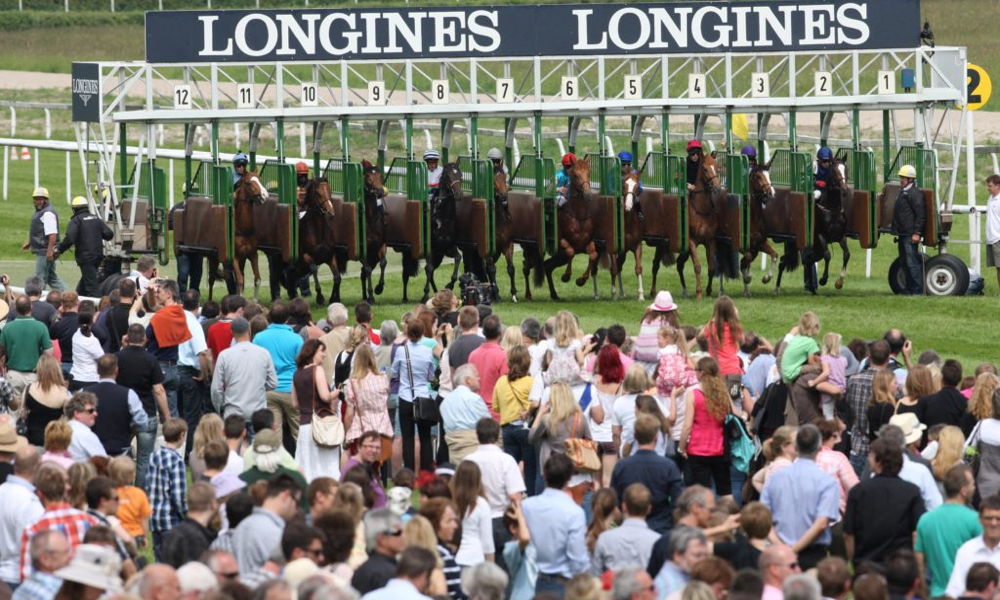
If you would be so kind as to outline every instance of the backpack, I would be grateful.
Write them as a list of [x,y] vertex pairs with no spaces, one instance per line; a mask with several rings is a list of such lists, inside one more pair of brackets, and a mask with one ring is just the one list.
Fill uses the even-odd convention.
[[725,419],[724,430],[726,437],[727,454],[731,461],[731,465],[741,472],[745,473],[749,471],[751,462],[757,450],[756,446],[742,419],[733,414],[728,414]]
[[789,391],[787,385],[779,379],[766,387],[755,403],[751,413],[753,428],[761,443],[769,439],[778,428],[786,424],[785,408],[789,398]]

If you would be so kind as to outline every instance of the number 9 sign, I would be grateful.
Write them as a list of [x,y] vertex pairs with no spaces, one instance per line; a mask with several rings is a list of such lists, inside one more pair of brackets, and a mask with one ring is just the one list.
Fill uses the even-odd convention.
[[368,105],[373,106],[382,106],[386,104],[386,95],[385,86],[383,81],[368,81]]

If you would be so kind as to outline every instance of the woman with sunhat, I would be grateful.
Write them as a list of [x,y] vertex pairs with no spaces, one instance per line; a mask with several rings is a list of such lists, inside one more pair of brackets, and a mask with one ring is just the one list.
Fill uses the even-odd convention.
[[648,306],[641,320],[639,333],[634,342],[634,359],[645,367],[648,373],[652,374],[658,362],[658,332],[662,326],[667,325],[676,328],[680,326],[678,314],[678,306],[674,303],[671,292],[662,289],[657,294],[653,303]]
[[68,566],[58,570],[54,574],[63,580],[63,584],[55,596],[55,600],[95,600],[108,592],[115,593],[122,592],[122,584],[120,576],[121,562],[117,553],[111,548],[94,544],[82,544],[76,548],[74,557]]

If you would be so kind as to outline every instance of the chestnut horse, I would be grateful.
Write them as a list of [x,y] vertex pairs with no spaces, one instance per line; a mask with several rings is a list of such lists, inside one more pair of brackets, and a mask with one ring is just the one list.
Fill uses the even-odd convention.
[[325,307],[325,300],[318,278],[318,272],[311,269],[313,265],[327,264],[334,276],[335,284],[330,300],[339,301],[339,287],[340,275],[336,263],[335,238],[331,220],[335,216],[331,196],[331,191],[326,178],[318,177],[309,180],[304,188],[303,203],[304,214],[299,218],[299,230],[297,254],[298,258],[285,272],[285,286],[290,298],[296,295],[295,284],[300,277],[312,271],[315,284],[316,294],[316,303]]
[[558,220],[559,240],[557,253],[542,262],[542,269],[535,271],[535,285],[541,285],[542,270],[549,286],[551,300],[559,300],[552,277],[554,269],[565,264],[567,268],[561,279],[564,283],[571,279],[572,260],[577,253],[585,252],[589,259],[588,268],[576,284],[581,285],[595,266],[599,256],[593,237],[595,224],[592,218],[590,198],[590,160],[585,158],[576,161],[570,171],[570,179],[566,205],[558,210]]
[[[234,251],[230,264],[225,267],[233,269],[236,294],[242,295],[245,287],[244,269],[247,260],[250,261],[254,277],[254,298],[257,299],[259,293],[260,279],[258,257],[258,242],[254,225],[253,206],[264,202],[268,196],[268,192],[258,178],[256,172],[247,170],[235,186],[233,197],[233,225]],[[217,255],[209,256],[209,299],[211,299],[214,283],[218,278],[219,261]]]
[[693,263],[696,280],[696,298],[701,299],[703,295],[701,276],[702,267],[697,254],[697,248],[700,244],[705,247],[706,263],[709,273],[708,283],[706,293],[711,296],[713,276],[720,273],[720,289],[722,274],[716,266],[716,237],[719,227],[719,216],[722,204],[726,201],[725,190],[721,187],[719,167],[713,154],[704,154],[700,162],[697,177],[692,189],[689,193],[688,207],[689,233],[688,251],[680,254],[677,260],[677,268],[684,297],[688,297],[683,271],[686,262],[689,256]]
[[775,191],[770,179],[769,172],[770,164],[752,166],[749,174],[750,206],[749,245],[744,250],[740,265],[744,286],[744,296],[750,296],[749,285],[752,279],[751,272],[752,264],[761,251],[766,252],[770,259],[767,273],[762,277],[762,282],[767,285],[774,276],[774,265],[779,259],[778,253],[769,242],[768,235],[768,219],[769,213],[768,206],[775,196]]
[[493,188],[495,242],[494,251],[487,259],[486,272],[488,281],[499,289],[497,282],[496,264],[502,254],[506,259],[506,270],[510,280],[510,292],[512,301],[517,303],[516,275],[513,258],[514,248],[514,232],[516,228],[511,214],[507,206],[507,197],[508,193],[507,174],[501,169],[494,169]]
[[623,265],[629,252],[633,254],[635,261],[635,272],[638,282],[638,300],[644,301],[642,257],[642,251],[644,232],[644,223],[633,209],[638,199],[638,191],[641,172],[633,170],[623,178],[623,199],[625,212],[623,225],[624,231],[624,246],[619,250],[616,261],[613,261],[612,266],[617,267],[612,273],[612,299],[615,299],[615,282],[617,278],[617,287],[618,297],[625,299],[622,280]]

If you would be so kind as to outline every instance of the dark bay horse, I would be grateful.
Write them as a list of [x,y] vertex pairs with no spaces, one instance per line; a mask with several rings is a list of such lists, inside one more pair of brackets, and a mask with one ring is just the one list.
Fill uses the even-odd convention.
[[623,266],[629,252],[633,254],[635,261],[635,272],[638,283],[638,300],[644,301],[642,257],[642,249],[644,233],[644,222],[640,220],[634,207],[638,199],[639,183],[641,172],[637,171],[632,171],[623,177],[623,200],[625,212],[623,225],[624,231],[624,246],[618,251],[617,260],[611,264],[616,268],[612,273],[612,299],[615,299],[615,283],[617,279],[617,287],[618,297],[625,299],[622,278]]
[[811,250],[813,259],[817,260],[822,257],[824,264],[823,273],[818,282],[819,286],[825,286],[828,280],[829,266],[831,259],[830,245],[836,243],[841,246],[843,257],[842,269],[834,285],[837,290],[842,288],[847,272],[850,255],[847,243],[847,221],[845,208],[851,194],[846,181],[846,165],[840,161],[834,161],[833,185],[824,189],[816,203],[814,240]]
[[767,273],[762,277],[762,282],[766,284],[770,282],[774,275],[774,266],[779,260],[778,252],[773,248],[768,238],[768,232],[777,230],[773,226],[769,227],[773,211],[768,210],[769,203],[775,198],[775,191],[770,179],[769,164],[751,166],[749,177],[750,203],[749,246],[744,250],[740,265],[744,286],[744,296],[750,296],[749,286],[752,278],[751,273],[752,263],[763,250],[770,258]]
[[[339,301],[340,272],[336,263],[336,253],[335,238],[332,222],[334,210],[331,198],[331,191],[326,178],[318,177],[309,180],[304,188],[303,205],[304,213],[299,219],[299,229],[297,259],[285,272],[285,287],[290,297],[296,296],[295,283],[301,276],[310,272],[313,265],[327,264],[334,276],[334,287],[331,297],[332,301]],[[325,300],[318,278],[318,271],[313,271],[316,289],[316,302],[321,306],[325,306]]]
[[[585,282],[588,275],[595,266],[599,256],[593,237],[595,224],[592,216],[589,196],[591,192],[590,183],[590,160],[585,158],[576,160],[570,172],[570,181],[567,193],[567,204],[558,211],[559,240],[557,254],[543,261],[541,270],[535,269],[535,284],[540,286],[542,270],[549,286],[550,296],[554,301],[559,299],[552,277],[553,270],[562,265],[567,265],[567,269],[560,279],[564,282],[570,281],[571,275],[572,260],[577,253],[586,253],[589,259],[587,269],[581,279]],[[582,285],[579,279],[576,284]]]
[[[456,204],[463,195],[461,187],[463,174],[455,162],[444,164],[437,194],[430,201],[431,237],[426,255],[425,270],[426,280],[422,302],[426,302],[432,291],[436,293],[438,289],[434,280],[434,272],[446,256],[454,258],[453,274],[446,287],[451,289],[458,279],[462,257],[456,241]],[[404,303],[406,296],[408,274],[416,272],[415,260],[404,254],[403,266],[404,278]]]
[[[263,203],[268,194],[258,178],[256,172],[247,170],[235,186],[233,197],[233,226],[234,252],[229,267],[233,269],[235,284],[235,293],[242,295],[245,287],[244,269],[246,262],[250,261],[254,277],[254,298],[258,298],[260,283],[258,256],[258,241],[255,229],[253,207]],[[209,296],[211,300],[214,283],[218,278],[219,259],[213,255],[209,260]]]
[[[376,168],[366,169],[364,180],[365,242],[365,255],[362,265],[361,277],[362,285],[362,294],[370,304],[374,303],[375,296],[381,294],[384,288],[385,269],[387,264],[386,253],[386,234],[387,226],[385,212],[379,210],[378,203],[385,195],[381,171]],[[372,285],[374,270],[377,265],[380,270],[379,280],[376,285]]]
[[502,254],[506,259],[506,270],[510,280],[510,292],[512,301],[517,303],[516,276],[513,257],[514,249],[514,233],[518,228],[507,205],[508,188],[507,174],[500,168],[494,170],[493,187],[495,242],[494,251],[487,259],[486,269],[488,281],[499,289],[497,283],[496,264]]
[[713,276],[720,274],[720,291],[722,286],[723,270],[716,268],[717,250],[716,236],[719,229],[719,219],[722,203],[726,201],[725,190],[721,187],[719,167],[713,154],[704,154],[700,162],[694,189],[689,191],[688,210],[689,236],[688,251],[679,255],[676,263],[684,298],[688,296],[683,272],[686,261],[690,257],[693,263],[696,280],[696,298],[701,299],[703,295],[701,276],[702,267],[697,254],[697,246],[705,246],[706,263],[709,273],[708,284],[705,292],[711,296]]

